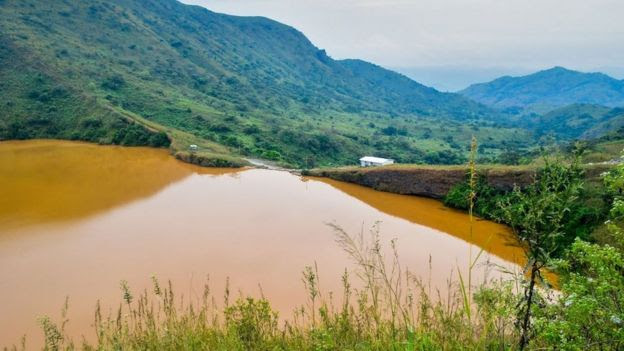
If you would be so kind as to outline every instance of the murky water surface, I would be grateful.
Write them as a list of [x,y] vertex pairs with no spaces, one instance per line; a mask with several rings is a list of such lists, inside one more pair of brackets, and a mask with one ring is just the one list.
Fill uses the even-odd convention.
[[[164,150],[102,146],[70,142],[41,140],[0,143],[0,346],[17,342],[26,333],[31,347],[41,342],[41,333],[36,324],[37,316],[48,315],[58,320],[65,297],[69,296],[69,333],[79,340],[81,335],[92,338],[91,328],[96,301],[101,300],[106,312],[115,308],[121,299],[119,283],[123,278],[136,291],[149,288],[151,275],[172,281],[178,293],[188,299],[197,299],[208,274],[215,295],[220,296],[228,276],[232,291],[257,296],[262,292],[285,318],[304,301],[305,291],[301,282],[301,271],[308,265],[318,264],[322,290],[340,292],[340,276],[345,268],[353,269],[351,262],[335,241],[335,234],[326,223],[334,223],[354,234],[370,229],[378,220],[383,241],[397,238],[402,264],[443,290],[452,271],[466,267],[471,250],[474,257],[482,247],[487,251],[480,259],[509,267],[522,256],[518,248],[511,245],[507,228],[488,221],[477,221],[471,236],[468,215],[446,208],[434,200],[385,193],[358,186],[325,179],[303,178],[284,172],[251,169],[241,170],[200,168],[177,161]],[[486,269],[480,267],[480,277]]]

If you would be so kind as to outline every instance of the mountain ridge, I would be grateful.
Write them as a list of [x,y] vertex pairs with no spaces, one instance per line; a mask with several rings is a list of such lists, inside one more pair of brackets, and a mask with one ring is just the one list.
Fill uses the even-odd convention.
[[[351,163],[364,153],[373,153],[406,162],[461,162],[472,133],[489,140],[492,153],[504,145],[527,145],[527,134],[517,130],[494,127],[501,114],[457,94],[439,92],[397,73],[360,60],[334,60],[294,28],[263,17],[243,17],[218,14],[202,7],[185,5],[173,0],[123,0],[79,2],[60,1],[55,2],[3,0],[0,5],[0,39],[9,49],[1,57],[3,66],[0,103],[7,107],[0,119],[0,138],[54,137],[102,142],[131,141],[132,137],[119,137],[119,124],[129,125],[134,136],[144,124],[176,136],[186,132],[184,141],[174,138],[175,147],[184,148],[188,141],[198,137],[207,151],[263,157],[301,166]],[[28,57],[22,70],[10,69],[17,57]]]
[[618,80],[600,72],[592,72],[588,73],[571,70],[560,66],[554,67],[527,75],[514,77],[510,76],[504,76],[488,82],[475,84],[459,92],[461,94],[476,101],[501,110],[511,110],[518,109],[542,113],[546,113],[557,108],[576,103],[602,105],[610,107],[624,106],[624,80]]

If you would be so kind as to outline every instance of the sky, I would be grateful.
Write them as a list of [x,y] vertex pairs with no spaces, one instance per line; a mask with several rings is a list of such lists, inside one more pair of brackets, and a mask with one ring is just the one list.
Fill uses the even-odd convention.
[[353,58],[363,59],[403,73],[420,82],[445,91],[455,91],[474,83],[487,81],[503,75],[522,75],[557,66],[588,72],[601,71],[619,79],[624,79],[624,0],[181,0],[185,3],[200,5],[217,12],[246,16],[264,16],[292,26],[301,31],[318,47],[326,50],[328,55],[336,59]]

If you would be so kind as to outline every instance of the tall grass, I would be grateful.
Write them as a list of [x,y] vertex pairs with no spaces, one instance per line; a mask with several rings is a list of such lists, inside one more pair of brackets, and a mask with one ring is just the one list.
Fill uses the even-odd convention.
[[194,301],[187,301],[177,296],[170,282],[164,285],[154,277],[151,290],[135,294],[125,281],[120,284],[123,302],[114,312],[104,315],[99,303],[94,313],[95,340],[75,342],[65,332],[67,306],[59,324],[47,318],[41,319],[47,350],[361,350],[418,350],[513,349],[517,339],[514,323],[514,307],[517,299],[511,284],[500,281],[485,282],[475,287],[474,298],[468,307],[465,302],[465,289],[461,283],[449,278],[443,293],[401,265],[394,239],[387,248],[382,243],[378,225],[352,236],[337,225],[332,225],[339,244],[356,264],[357,269],[342,276],[342,295],[326,294],[319,289],[319,273],[316,267],[306,267],[302,275],[308,298],[291,316],[280,317],[266,298],[239,297],[232,302],[228,285],[223,296],[214,295],[207,281],[201,296]]

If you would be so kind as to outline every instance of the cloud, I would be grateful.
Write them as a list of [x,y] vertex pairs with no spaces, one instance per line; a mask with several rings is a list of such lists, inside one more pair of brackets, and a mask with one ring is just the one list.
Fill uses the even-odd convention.
[[557,65],[584,70],[595,70],[599,67],[621,67],[624,60],[624,21],[620,18],[624,11],[624,1],[618,0],[369,0],[182,0],[188,3],[200,4],[214,11],[240,15],[262,15],[296,27],[309,37],[314,44],[327,50],[329,55],[336,58],[360,58],[391,67],[470,66],[480,68],[499,66],[513,67],[517,70],[536,69]]

